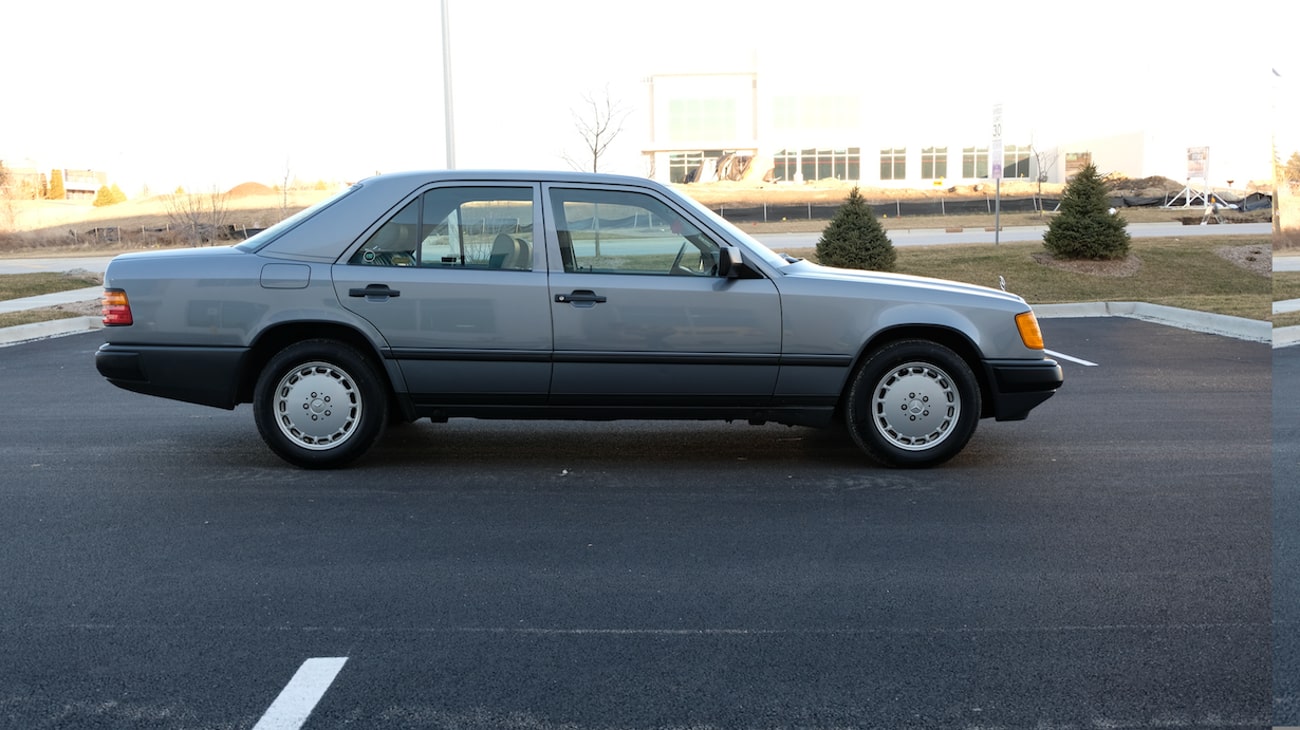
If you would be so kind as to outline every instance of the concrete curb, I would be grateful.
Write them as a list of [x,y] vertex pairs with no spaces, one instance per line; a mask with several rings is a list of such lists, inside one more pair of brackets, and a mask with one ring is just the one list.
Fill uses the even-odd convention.
[[1274,332],[1270,322],[1202,312],[1140,302],[1095,302],[1091,303],[1056,304],[1043,304],[1032,307],[1039,318],[1095,317],[1118,316],[1145,320],[1189,330],[1259,342],[1274,342]]
[[1286,327],[1278,328],[1273,331],[1273,348],[1289,347],[1300,344],[1300,326],[1290,326]]
[[38,340],[97,330],[103,327],[101,318],[93,316],[82,316],[14,326],[0,329],[0,347]]
[[1277,301],[1273,303],[1272,312],[1274,314],[1290,313],[1300,311],[1300,299],[1287,300]]

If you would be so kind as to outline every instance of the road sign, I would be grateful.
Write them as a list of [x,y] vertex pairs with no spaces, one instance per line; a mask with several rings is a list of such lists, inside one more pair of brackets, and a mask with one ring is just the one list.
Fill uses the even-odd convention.
[[989,152],[989,158],[991,178],[999,182],[1003,177],[1003,161],[1002,122],[1002,103],[996,103],[993,108],[993,117],[992,140]]

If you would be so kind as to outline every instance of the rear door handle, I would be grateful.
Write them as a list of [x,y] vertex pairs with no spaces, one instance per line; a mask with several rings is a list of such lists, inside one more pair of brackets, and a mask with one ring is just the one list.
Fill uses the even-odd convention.
[[363,288],[351,288],[349,291],[349,296],[359,298],[363,297],[369,300],[383,300],[400,296],[400,290],[391,289],[387,284],[370,284]]
[[604,303],[608,300],[605,296],[596,294],[592,291],[588,290],[576,290],[568,294],[555,294],[555,302],[560,303],[587,304]]

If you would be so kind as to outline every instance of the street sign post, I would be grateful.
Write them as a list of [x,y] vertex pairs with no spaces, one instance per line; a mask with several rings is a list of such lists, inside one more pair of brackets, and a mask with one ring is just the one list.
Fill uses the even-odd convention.
[[1000,245],[1000,185],[1003,174],[1002,110],[1002,104],[999,102],[993,106],[993,118],[992,141],[989,152],[990,158],[990,171],[995,183],[995,245]]

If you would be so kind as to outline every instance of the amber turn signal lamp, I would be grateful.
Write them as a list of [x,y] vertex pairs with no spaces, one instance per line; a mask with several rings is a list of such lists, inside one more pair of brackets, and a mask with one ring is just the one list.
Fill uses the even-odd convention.
[[114,326],[131,325],[133,320],[127,296],[123,289],[107,288],[102,297],[102,321],[105,326]]
[[1032,310],[1016,315],[1015,321],[1022,341],[1027,348],[1037,350],[1044,349],[1044,340],[1035,315]]

